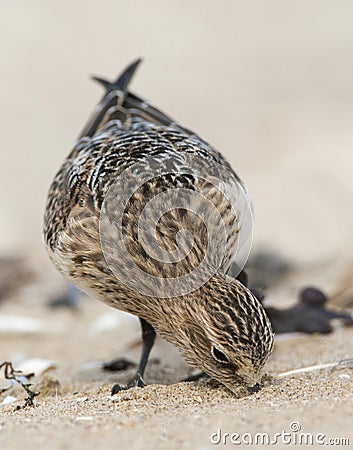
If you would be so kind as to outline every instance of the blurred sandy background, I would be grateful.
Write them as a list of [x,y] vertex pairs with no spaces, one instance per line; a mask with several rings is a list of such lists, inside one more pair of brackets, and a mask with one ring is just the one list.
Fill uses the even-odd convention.
[[142,56],[144,61],[133,83],[133,89],[212,143],[226,155],[248,186],[254,200],[256,216],[255,244],[275,248],[296,259],[314,261],[324,258],[339,257],[353,242],[353,125],[353,26],[353,5],[350,0],[240,1],[143,1],[57,2],[5,0],[1,2],[1,74],[0,97],[2,175],[0,179],[1,211],[0,250],[31,249],[41,251],[41,227],[45,196],[53,175],[71,148],[84,122],[101,95],[101,89],[89,80],[89,75],[98,74],[113,78],[133,57]]
[[[255,250],[263,248],[278,252],[297,266],[298,274],[273,297],[278,301],[293,302],[295,292],[305,283],[317,283],[332,291],[338,288],[353,249],[353,88],[353,3],[349,0],[280,0],[160,1],[37,1],[3,0],[0,5],[1,99],[0,255],[24,254],[35,261],[42,285],[32,285],[2,305],[1,313],[29,315],[45,321],[54,331],[51,335],[1,336],[0,360],[11,358],[21,352],[28,357],[43,357],[59,361],[59,372],[55,375],[62,384],[61,396],[37,401],[40,407],[13,415],[11,404],[0,428],[8,438],[7,444],[0,439],[0,448],[39,448],[50,441],[50,448],[78,448],[84,440],[86,448],[112,448],[113,441],[122,448],[210,448],[207,434],[223,423],[226,431],[278,431],[295,419],[302,421],[307,431],[328,429],[332,435],[346,435],[352,423],[352,389],[351,372],[294,380],[250,399],[238,401],[211,394],[197,386],[184,392],[178,385],[126,395],[121,405],[114,406],[109,397],[110,386],[115,378],[96,372],[91,376],[77,375],[83,362],[126,354],[121,330],[110,330],[98,336],[90,328],[97,316],[104,315],[108,308],[93,301],[85,303],[79,316],[69,312],[49,313],[43,305],[50,294],[63,285],[50,265],[42,245],[41,229],[46,193],[54,174],[70,150],[80,130],[102,93],[100,88],[89,80],[91,73],[113,79],[127,63],[140,55],[145,60],[134,79],[132,89],[216,146],[228,159],[249,188],[255,207]],[[268,369],[271,373],[352,356],[352,330],[338,330],[334,335],[302,338],[297,341],[280,343]],[[158,343],[156,353],[167,367],[161,376],[159,366],[149,369],[147,379],[154,382],[177,381],[187,369],[171,350]],[[87,407],[77,405],[74,390],[88,397]],[[138,328],[131,327],[127,337],[138,337]],[[137,359],[138,347],[132,350],[133,359]],[[90,419],[74,422],[81,415]],[[23,434],[15,431],[22,425]]]

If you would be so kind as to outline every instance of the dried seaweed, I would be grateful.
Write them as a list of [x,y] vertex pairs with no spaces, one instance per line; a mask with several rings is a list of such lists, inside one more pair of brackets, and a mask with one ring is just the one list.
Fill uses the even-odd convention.
[[24,389],[28,395],[25,399],[25,404],[21,407],[19,406],[15,409],[21,409],[29,407],[34,406],[34,402],[33,401],[35,397],[39,395],[39,392],[33,391],[30,389],[31,383],[25,383],[22,379],[23,376],[27,379],[31,378],[34,374],[33,373],[25,375],[20,370],[15,370],[11,362],[6,361],[0,364],[0,370],[3,368],[4,372],[5,379],[9,380],[13,380],[17,382]]

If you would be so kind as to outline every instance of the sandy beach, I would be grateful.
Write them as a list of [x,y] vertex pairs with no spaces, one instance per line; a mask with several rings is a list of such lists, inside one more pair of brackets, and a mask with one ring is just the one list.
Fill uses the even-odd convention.
[[[108,448],[113,444],[119,448],[154,449],[161,448],[210,449],[217,446],[211,442],[211,435],[220,429],[222,433],[238,433],[249,441],[248,434],[265,433],[273,440],[275,433],[290,432],[293,423],[298,423],[302,433],[325,434],[325,443],[330,438],[353,438],[351,427],[353,412],[352,364],[279,378],[278,374],[293,369],[351,358],[353,353],[353,329],[339,327],[330,335],[303,335],[278,337],[274,354],[266,368],[265,387],[255,395],[238,397],[212,381],[178,382],[192,372],[173,347],[159,339],[146,372],[146,381],[151,384],[144,388],[135,388],[111,397],[110,390],[114,382],[125,383],[133,373],[133,368],[123,372],[106,372],[99,367],[99,363],[113,357],[127,357],[132,361],[137,361],[140,341],[137,320],[110,311],[107,307],[87,298],[82,299],[79,312],[49,310],[38,299],[40,290],[33,288],[32,294],[27,288],[25,301],[31,305],[29,316],[45,323],[48,328],[42,332],[2,336],[1,356],[18,360],[25,356],[55,360],[56,367],[33,379],[34,388],[42,392],[35,400],[35,407],[15,410],[24,405],[25,393],[18,385],[0,396],[1,401],[9,394],[17,397],[18,401],[1,407],[0,449],[41,448],[48,445],[52,448]],[[23,314],[23,299],[12,305],[4,303],[1,314]],[[228,447],[236,445],[226,440]]]

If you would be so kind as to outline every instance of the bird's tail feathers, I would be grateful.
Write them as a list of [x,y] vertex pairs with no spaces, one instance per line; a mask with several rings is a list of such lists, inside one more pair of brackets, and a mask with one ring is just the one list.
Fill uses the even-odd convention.
[[115,81],[111,82],[99,77],[93,77],[93,79],[102,85],[106,91],[104,96],[97,106],[88,120],[79,137],[89,137],[93,135],[107,123],[113,120],[119,120],[124,127],[132,117],[138,117],[150,122],[160,125],[169,126],[175,123],[170,117],[141,98],[132,93],[128,89],[130,83],[137,68],[142,60],[139,58],[130,64]]

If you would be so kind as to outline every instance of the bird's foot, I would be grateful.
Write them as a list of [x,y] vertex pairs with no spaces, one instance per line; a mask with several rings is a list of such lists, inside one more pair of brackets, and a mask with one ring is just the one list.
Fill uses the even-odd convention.
[[139,373],[136,373],[136,374],[128,384],[124,386],[117,384],[114,385],[111,391],[111,395],[114,395],[119,392],[125,390],[127,390],[134,387],[145,387],[145,383],[142,377]]

